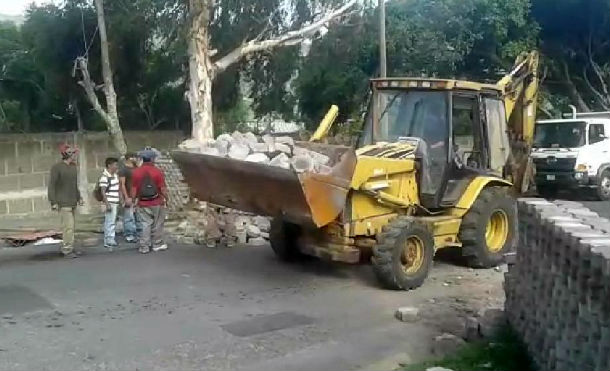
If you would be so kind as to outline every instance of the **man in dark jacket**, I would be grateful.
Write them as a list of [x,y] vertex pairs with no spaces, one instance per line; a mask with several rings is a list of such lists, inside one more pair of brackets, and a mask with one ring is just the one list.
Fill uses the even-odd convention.
[[53,166],[50,173],[50,178],[48,186],[48,199],[51,204],[53,210],[58,211],[60,216],[63,234],[63,245],[61,250],[65,257],[72,258],[78,257],[74,250],[74,242],[75,212],[77,205],[83,205],[83,200],[78,189],[76,159],[78,152],[78,148],[63,144],[60,146],[60,150],[62,161]]

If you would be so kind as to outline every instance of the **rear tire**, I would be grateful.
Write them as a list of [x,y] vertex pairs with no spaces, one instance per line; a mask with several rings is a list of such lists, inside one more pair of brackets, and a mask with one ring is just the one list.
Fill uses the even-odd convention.
[[490,187],[482,190],[477,199],[463,219],[459,234],[459,238],[462,243],[462,254],[467,260],[469,266],[476,268],[490,268],[501,264],[504,259],[504,254],[514,248],[517,238],[517,221],[516,202],[508,193],[508,189],[501,187]]
[[598,184],[596,189],[597,197],[600,201],[606,201],[610,200],[610,169],[608,170],[604,170],[599,177]]
[[434,255],[434,244],[433,235],[424,224],[418,222],[411,217],[398,217],[390,222],[378,236],[378,243],[373,249],[372,263],[375,274],[385,287],[396,290],[410,290],[421,286],[428,275],[431,267]]
[[295,224],[285,222],[282,218],[276,217],[271,222],[269,237],[271,246],[276,255],[283,261],[290,262],[297,260],[303,256],[303,253],[299,250],[298,241],[301,234],[301,227]]

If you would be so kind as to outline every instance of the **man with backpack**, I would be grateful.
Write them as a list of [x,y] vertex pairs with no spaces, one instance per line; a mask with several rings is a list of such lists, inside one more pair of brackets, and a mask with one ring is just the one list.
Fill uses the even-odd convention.
[[143,162],[139,168],[134,169],[132,176],[132,199],[136,200],[137,212],[137,217],[142,226],[142,232],[140,238],[140,247],[139,251],[144,254],[149,253],[151,248],[154,252],[166,250],[169,247],[164,243],[163,234],[165,215],[165,206],[167,198],[167,191],[164,174],[160,169],[155,166],[153,161],[157,156],[157,152],[153,149],[148,148],[138,153]]

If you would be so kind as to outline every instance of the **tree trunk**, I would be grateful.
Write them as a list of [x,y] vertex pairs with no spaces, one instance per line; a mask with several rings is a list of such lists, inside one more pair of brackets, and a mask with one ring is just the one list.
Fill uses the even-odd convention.
[[97,13],[99,31],[101,47],[101,55],[102,71],[104,83],[103,90],[106,98],[107,126],[115,148],[123,155],[127,152],[127,148],[120,125],[117,109],[117,98],[113,83],[111,66],[109,56],[108,42],[105,21],[103,0],[95,0],[95,4]]
[[584,100],[582,96],[573,82],[571,76],[567,62],[564,60],[561,61],[562,65],[563,73],[568,94],[572,100],[576,105],[581,112],[589,112],[591,111],[588,105]]
[[189,58],[189,85],[188,98],[191,109],[192,131],[192,137],[200,142],[213,138],[212,84],[213,80],[213,67],[209,52],[209,32],[208,28],[209,24],[210,6],[209,0],[189,0],[189,7],[191,18],[190,33],[188,50]]

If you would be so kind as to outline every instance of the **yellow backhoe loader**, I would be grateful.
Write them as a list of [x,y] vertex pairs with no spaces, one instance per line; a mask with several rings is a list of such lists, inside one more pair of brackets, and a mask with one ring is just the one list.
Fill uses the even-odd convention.
[[332,162],[331,174],[304,173],[298,174],[290,170],[201,154],[178,151],[171,153],[196,197],[223,206],[273,217],[270,235],[271,247],[281,259],[289,261],[305,254],[340,262],[355,263],[370,260],[379,279],[387,288],[408,290],[420,286],[428,275],[436,250],[443,248],[459,248],[472,267],[493,267],[502,262],[504,253],[514,246],[517,236],[516,205],[513,192],[526,189],[530,170],[529,149],[533,134],[538,86],[538,53],[532,52],[521,55],[510,72],[496,84],[421,78],[385,78],[371,80],[372,97],[357,148],[318,143],[328,132],[336,115],[336,107],[330,111],[310,141],[297,144],[329,156]]

